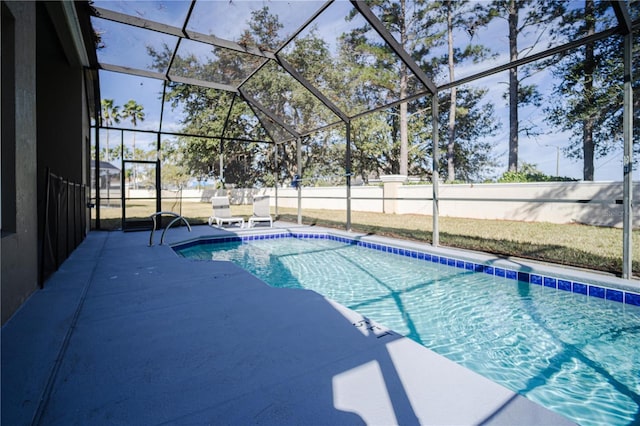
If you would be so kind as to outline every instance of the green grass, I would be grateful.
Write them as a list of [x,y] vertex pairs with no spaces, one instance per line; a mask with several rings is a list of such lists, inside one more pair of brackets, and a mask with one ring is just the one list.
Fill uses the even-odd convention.
[[[559,224],[441,217],[439,221],[441,246],[493,253],[500,256],[521,258],[595,270],[620,275],[622,270],[622,229],[573,224]],[[351,220],[353,232],[386,236],[427,243],[433,243],[432,216],[407,214],[402,215],[352,211]],[[318,210],[303,210],[302,223],[345,230],[346,211]],[[192,225],[205,223],[211,212],[209,203],[183,203],[181,213]],[[119,229],[121,209],[102,209],[101,214],[101,229]],[[633,275],[640,278],[640,231],[633,231]],[[278,220],[297,223],[297,209],[279,208]],[[234,206],[231,213],[248,218],[253,210],[251,205]],[[149,208],[140,202],[140,206],[128,206],[128,212],[135,215],[138,208],[142,218]]]

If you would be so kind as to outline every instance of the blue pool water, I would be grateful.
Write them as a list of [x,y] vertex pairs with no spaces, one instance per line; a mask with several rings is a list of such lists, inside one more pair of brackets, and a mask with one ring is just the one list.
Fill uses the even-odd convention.
[[237,242],[191,244],[175,250],[182,256],[199,259],[232,261],[274,287],[311,289],[352,309],[420,343],[430,349],[515,391],[583,425],[623,425],[640,422],[640,307],[569,291],[547,288],[547,278],[541,278],[541,286],[508,278],[509,273],[492,274],[451,266],[451,262],[392,254],[327,239],[284,238]]

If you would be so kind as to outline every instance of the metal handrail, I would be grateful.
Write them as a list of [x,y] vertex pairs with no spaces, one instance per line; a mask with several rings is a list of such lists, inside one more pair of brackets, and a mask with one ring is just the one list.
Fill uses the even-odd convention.
[[161,211],[155,213],[150,216],[153,222],[153,227],[150,235],[149,246],[153,246],[153,236],[157,226],[156,220],[157,216],[166,215],[170,215],[175,217],[168,225],[163,231],[161,236],[160,245],[162,245],[164,241],[164,237],[167,230],[175,223],[181,220],[185,223],[187,227],[189,232],[191,232],[191,227],[187,220],[182,216],[176,213],[172,212],[165,211]]

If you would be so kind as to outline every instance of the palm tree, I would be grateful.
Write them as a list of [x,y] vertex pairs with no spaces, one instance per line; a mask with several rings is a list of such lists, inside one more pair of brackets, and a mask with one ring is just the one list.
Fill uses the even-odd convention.
[[[109,127],[115,123],[120,123],[121,115],[119,110],[119,106],[114,105],[114,99],[101,99],[101,121],[103,126]],[[109,131],[107,131],[106,144],[106,161],[110,161],[109,135]]]
[[[144,115],[143,106],[139,104],[133,100],[130,100],[124,105],[124,109],[122,113],[122,118],[129,118],[134,127],[136,127],[138,121],[144,121],[145,113]],[[136,174],[136,170],[134,165],[133,174],[133,178],[134,188],[137,188]],[[134,131],[133,136],[133,154],[134,158],[136,157],[135,146],[135,137],[136,133]]]
[[[121,118],[119,107],[120,106],[114,105],[114,99],[101,99],[101,125],[104,126],[109,127],[115,123],[119,123]],[[110,170],[107,169],[106,185],[107,189],[107,205],[110,206],[110,193],[111,181]],[[106,149],[105,162],[110,162],[109,130],[107,130],[106,137]]]

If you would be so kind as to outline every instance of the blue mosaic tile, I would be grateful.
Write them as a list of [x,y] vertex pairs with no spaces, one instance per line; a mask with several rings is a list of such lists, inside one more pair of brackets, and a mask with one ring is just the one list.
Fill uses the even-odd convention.
[[495,277],[496,276],[504,278],[506,275],[506,270],[502,268],[497,268],[497,266],[494,270]]
[[424,257],[426,261],[431,261],[432,259],[432,255],[427,253],[426,254],[425,252]]
[[421,252],[419,252],[417,256],[418,259],[420,260],[424,260],[425,258],[425,254]]
[[554,278],[548,277],[544,277],[543,283],[545,287],[556,288],[557,288],[557,280]]
[[484,265],[480,264],[474,264],[474,271],[477,272],[483,272],[484,270]]
[[465,268],[465,262],[461,260],[456,260],[456,268],[463,269]]
[[524,272],[517,272],[517,276],[519,281],[521,281],[529,283],[530,281],[530,277],[528,273]]
[[417,254],[419,253],[415,251],[411,251],[411,257],[417,259],[419,254]]
[[432,255],[431,260],[434,263],[439,263],[439,257],[435,255]]
[[557,288],[561,290],[567,291],[571,291],[571,282],[566,280],[558,279],[557,282]]
[[631,305],[640,306],[640,294],[636,294],[627,292],[625,292],[625,303],[626,303]]
[[604,298],[605,296],[605,289],[601,287],[595,286],[589,286],[588,289],[588,295],[593,297]]
[[465,262],[465,269],[468,270],[473,271],[474,269],[474,263],[470,262]]
[[530,274],[530,281],[528,281],[532,284],[538,285],[542,285],[542,276],[535,274]]
[[494,275],[494,268],[490,266],[486,265],[484,265],[483,271],[485,274]]
[[406,250],[404,249],[398,249],[398,254],[402,256],[406,256]]
[[447,264],[447,260],[449,260],[445,257],[440,257],[439,259],[439,263],[442,264],[446,265]]
[[611,289],[606,289],[605,294],[605,298],[608,300],[619,302],[623,302],[624,299],[624,295],[622,291]]
[[573,285],[573,292],[576,293],[587,295],[588,293],[588,287],[587,285],[582,283],[574,282]]
[[455,266],[455,259],[447,258],[447,265],[453,267]]

